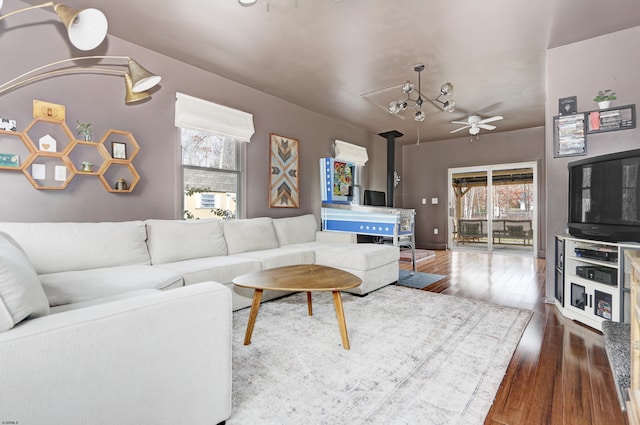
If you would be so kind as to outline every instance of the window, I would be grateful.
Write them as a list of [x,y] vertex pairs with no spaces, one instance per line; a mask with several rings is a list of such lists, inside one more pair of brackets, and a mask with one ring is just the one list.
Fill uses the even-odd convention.
[[238,203],[240,186],[242,174],[239,166],[241,162],[239,156],[242,145],[233,138],[205,131],[182,128],[181,133],[182,159],[184,198],[184,216],[188,219],[196,219],[211,218],[230,219],[238,217]]
[[196,199],[196,209],[212,209],[216,207],[216,193],[195,193]]
[[189,219],[211,218],[230,219],[240,217],[242,209],[240,191],[243,186],[243,176],[241,166],[244,143],[248,142],[254,133],[253,118],[251,114],[180,93],[176,93],[175,118],[175,126],[180,128],[181,162],[183,172],[184,206],[184,218]]

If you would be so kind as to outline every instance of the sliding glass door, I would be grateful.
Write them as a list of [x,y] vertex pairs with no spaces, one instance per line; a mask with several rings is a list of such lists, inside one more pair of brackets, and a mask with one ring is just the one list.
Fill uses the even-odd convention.
[[537,240],[536,228],[537,216],[537,193],[536,186],[537,163],[523,163],[494,165],[449,169],[450,190],[448,202],[449,208],[449,246],[453,249],[530,253],[536,252]]

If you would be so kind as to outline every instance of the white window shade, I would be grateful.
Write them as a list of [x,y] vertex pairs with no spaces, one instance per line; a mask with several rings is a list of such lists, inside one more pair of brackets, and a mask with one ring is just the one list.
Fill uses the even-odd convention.
[[185,128],[189,128],[217,133],[221,135],[232,137],[238,141],[249,142],[251,137],[254,133],[253,116],[251,114],[204,100],[180,93],[176,93],[175,120],[176,127]]
[[336,139],[334,149],[335,155],[333,156],[337,159],[354,163],[357,165],[364,166],[368,160],[368,157],[366,148],[361,146],[352,144]]

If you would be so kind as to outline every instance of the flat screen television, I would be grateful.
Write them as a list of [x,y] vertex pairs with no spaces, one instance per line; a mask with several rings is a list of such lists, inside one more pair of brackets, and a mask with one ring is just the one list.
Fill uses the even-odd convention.
[[599,156],[568,163],[569,177],[569,200],[568,223],[569,233],[574,236],[604,241],[617,242],[633,241],[640,242],[640,149]]

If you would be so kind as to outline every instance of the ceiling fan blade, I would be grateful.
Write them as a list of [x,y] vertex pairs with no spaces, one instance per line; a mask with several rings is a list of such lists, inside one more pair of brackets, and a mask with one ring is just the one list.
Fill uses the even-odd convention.
[[496,121],[501,120],[504,118],[501,116],[495,116],[493,117],[487,118],[479,121],[478,124],[482,124]]
[[450,123],[454,124],[467,125],[467,126],[470,125],[468,121],[451,121]]
[[480,128],[487,130],[493,130],[497,127],[493,125],[481,124],[476,125]]
[[450,132],[450,133],[454,133],[468,128],[472,126],[470,125],[466,125],[468,126],[461,127]]

